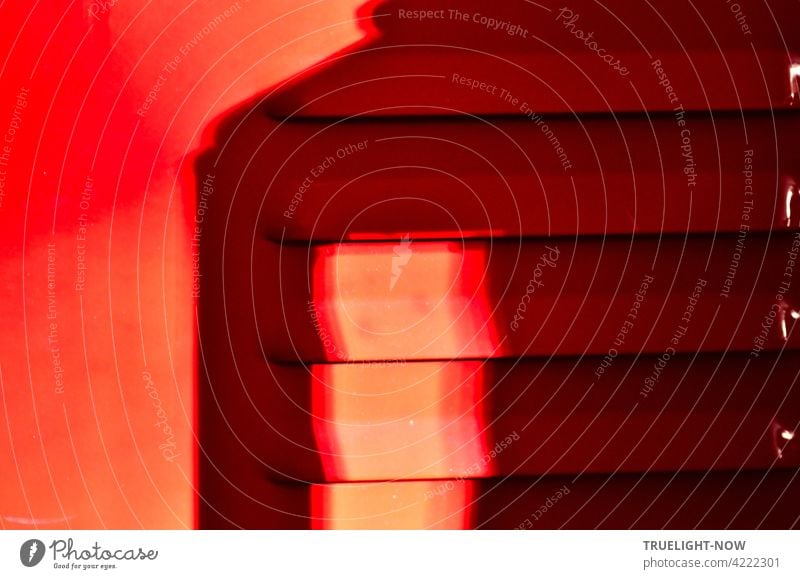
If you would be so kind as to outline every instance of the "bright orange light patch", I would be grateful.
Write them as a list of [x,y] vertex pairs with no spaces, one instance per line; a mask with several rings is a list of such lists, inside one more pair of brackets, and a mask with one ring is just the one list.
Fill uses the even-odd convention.
[[482,247],[449,242],[417,242],[409,238],[393,243],[358,243],[316,248],[312,293],[322,322],[347,360],[410,360],[451,359],[454,353],[461,358],[484,358],[498,355],[498,339],[491,320],[491,309],[485,286],[486,254]]
[[474,482],[463,481],[426,481],[383,483],[316,485],[311,488],[312,528],[319,529],[351,530],[358,529],[427,529],[454,530],[471,528],[471,508]]
[[313,382],[312,412],[315,438],[321,455],[326,481],[447,478],[492,476],[496,469],[488,457],[483,402],[482,364],[478,363],[400,363],[387,364],[349,364],[315,365],[312,370]]

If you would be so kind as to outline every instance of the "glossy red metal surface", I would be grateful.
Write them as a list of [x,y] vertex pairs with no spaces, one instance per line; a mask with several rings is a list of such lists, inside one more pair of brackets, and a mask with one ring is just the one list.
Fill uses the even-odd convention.
[[[608,235],[739,232],[747,206],[747,226],[754,232],[786,227],[786,195],[795,187],[800,163],[792,144],[799,129],[795,115],[746,112],[742,114],[686,115],[691,147],[683,149],[683,138],[674,118],[629,116],[548,120],[543,129],[527,118],[491,118],[380,120],[367,122],[362,118],[328,122],[281,123],[256,114],[231,137],[234,145],[260,134],[270,135],[249,157],[226,159],[220,169],[224,174],[237,175],[237,190],[254,198],[263,229],[271,240],[320,241],[396,239],[406,234],[424,238]],[[687,150],[702,168],[687,176]]]
[[[252,277],[253,299],[266,355],[273,360],[323,362],[582,355],[605,355],[611,347],[624,354],[673,352],[794,350],[796,343],[793,293],[785,275],[800,247],[800,236],[794,234],[749,235],[732,273],[731,262],[740,242],[739,236],[530,240],[517,243],[506,240],[450,242],[410,241],[413,253],[397,274],[394,270],[396,243],[361,243],[253,250],[254,263],[280,275],[262,275],[255,264]],[[274,329],[271,321],[282,318],[285,323]]]
[[418,0],[179,4],[83,2],[0,6],[1,137],[0,160],[0,314],[6,325],[0,336],[0,526],[4,528],[788,528],[798,526],[797,262],[800,195],[795,137],[800,86],[796,2],[683,2],[573,1],[568,8],[552,2],[422,2]]
[[793,106],[796,87],[789,68],[796,63],[798,45],[791,32],[797,9],[790,1],[747,4],[745,31],[729,3],[676,1],[643,4],[619,0],[607,1],[577,0],[566,5],[553,2],[509,2],[487,5],[479,0],[469,0],[454,7],[447,3],[416,0],[377,3],[374,20],[381,35],[367,49],[335,57],[295,79],[267,108],[275,116],[325,117],[364,114],[387,116],[428,114],[482,114],[668,112],[679,106],[687,110],[742,110],[779,109]]
[[197,326],[192,269],[197,250],[192,244],[197,207],[192,163],[197,151],[207,147],[216,119],[263,89],[362,39],[365,34],[354,14],[361,2],[338,1],[304,9],[291,1],[178,3],[63,1],[41,3],[0,3],[0,319],[0,474],[0,529],[193,528],[198,526]]
[[[352,51],[344,51],[277,86],[231,115],[196,171],[218,178],[204,250],[203,337],[203,446],[207,451],[200,482],[210,499],[200,518],[208,526],[344,528],[447,528],[794,527],[800,514],[792,498],[797,470],[797,298],[792,283],[800,245],[796,178],[793,43],[786,27],[798,13],[790,2],[748,7],[746,24],[723,3],[705,6],[578,2],[568,9],[542,4],[466,4],[458,8],[386,1],[373,6],[376,35]],[[629,66],[623,73],[597,56],[598,45]]]

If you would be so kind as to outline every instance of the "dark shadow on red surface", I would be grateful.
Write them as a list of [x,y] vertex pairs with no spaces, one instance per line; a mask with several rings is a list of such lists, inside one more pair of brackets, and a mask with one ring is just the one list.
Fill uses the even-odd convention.
[[[452,67],[452,51],[391,48],[394,44],[463,40],[461,26],[406,28],[398,19],[382,17],[356,54],[311,69],[277,92],[268,91],[214,123],[214,149],[203,154],[196,166],[199,202],[207,204],[200,239],[200,527],[308,528],[350,504],[389,510],[392,485],[405,485],[407,518],[374,518],[363,512],[343,526],[436,526],[440,523],[487,528],[765,527],[784,528],[797,525],[797,449],[788,445],[779,460],[770,444],[775,419],[792,433],[796,424],[796,337],[770,335],[765,354],[746,369],[752,330],[772,308],[776,271],[792,232],[771,236],[787,176],[799,163],[794,149],[758,159],[763,198],[755,213],[752,245],[768,257],[766,274],[754,256],[742,266],[732,300],[718,299],[741,211],[730,210],[729,187],[721,187],[713,202],[692,205],[692,197],[669,196],[682,177],[679,152],[656,164],[648,155],[670,140],[667,120],[642,121],[587,117],[579,129],[552,94],[536,110],[563,114],[551,123],[571,149],[575,174],[565,174],[563,160],[530,136],[530,118],[449,81],[419,79]],[[725,150],[723,163],[703,179],[731,185],[738,177],[740,118],[728,114],[712,135],[708,118],[696,117],[698,151]],[[651,260],[661,265],[650,313],[602,376],[596,375]],[[712,264],[706,299],[653,394],[640,401],[643,385],[674,334],[706,259]],[[526,321],[514,318],[543,244],[560,244],[562,261]],[[602,113],[595,91],[549,87],[584,112]],[[459,60],[464,76],[492,78],[504,70],[482,57]],[[482,118],[443,118],[443,102],[495,115],[504,135]],[[755,142],[768,143],[773,128],[763,114],[747,118]],[[605,70],[596,80],[629,111],[630,97]],[[363,400],[385,381],[405,393],[373,406]],[[337,114],[361,114],[376,105],[406,119],[367,118],[338,122]],[[389,71],[402,77],[324,94],[346,80],[358,82]],[[503,160],[526,158],[526,146],[536,160],[531,176]],[[605,240],[598,233],[656,233],[667,222],[669,238],[643,235]],[[730,83],[718,78],[716,97],[722,108],[730,107]],[[382,15],[423,4],[391,1],[375,8]],[[377,481],[350,495],[330,483]],[[507,77],[520,93],[535,89],[522,75]],[[520,435],[487,462],[482,458],[512,433]],[[477,29],[472,42],[508,49]],[[642,207],[649,185],[663,183],[654,203]],[[702,52],[701,35],[685,24],[691,47]],[[554,189],[552,214],[534,214]],[[470,360],[450,362],[461,382],[435,364],[455,358]],[[700,108],[698,81],[684,92]],[[467,488],[458,496],[439,490],[450,483]],[[448,136],[458,143],[472,142],[479,149],[467,150],[441,140]],[[618,205],[607,208],[605,175]],[[401,267],[404,235],[414,249]],[[717,355],[735,333],[734,354]],[[387,365],[351,370],[353,360]],[[578,199],[594,200],[582,221]],[[751,395],[762,396],[752,416],[747,406]],[[503,4],[493,8],[512,20],[514,10]],[[389,59],[381,64],[372,48],[385,48]],[[544,362],[551,354],[578,356],[592,356]],[[618,162],[624,151],[634,151],[632,165]],[[709,342],[703,334],[715,320],[719,327]],[[597,138],[614,154],[594,153]],[[452,404],[467,384],[473,389],[460,403]],[[662,96],[659,89],[646,96],[648,106]],[[787,117],[779,139],[797,123]],[[418,413],[410,404],[417,399],[429,405]],[[379,481],[421,478],[423,484]],[[420,362],[431,364],[431,371],[418,376]],[[631,248],[647,249],[628,263]],[[621,465],[629,474],[603,475]],[[755,88],[747,96],[756,104],[761,96]],[[555,231],[562,237],[532,242]],[[721,222],[725,237],[711,238]],[[576,203],[562,201],[570,190]],[[514,357],[532,355],[515,366]]]

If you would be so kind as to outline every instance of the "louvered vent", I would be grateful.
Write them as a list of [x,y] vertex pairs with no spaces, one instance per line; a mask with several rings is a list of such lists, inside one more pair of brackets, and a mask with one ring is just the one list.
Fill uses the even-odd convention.
[[202,249],[201,369],[202,523],[205,527],[316,528],[593,528],[790,527],[798,525],[798,443],[793,438],[800,414],[796,320],[800,315],[800,171],[796,25],[800,11],[797,2],[649,2],[573,0],[565,6],[551,2],[409,2],[381,2],[363,13],[364,43],[324,61],[232,113],[212,150],[198,164],[198,179],[212,178]]

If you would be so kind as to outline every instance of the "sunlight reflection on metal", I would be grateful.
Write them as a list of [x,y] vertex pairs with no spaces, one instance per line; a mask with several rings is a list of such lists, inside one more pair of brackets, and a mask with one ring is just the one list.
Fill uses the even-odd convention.
[[311,493],[312,528],[344,530],[351,529],[426,529],[455,530],[472,528],[472,505],[474,494],[474,482],[465,480],[449,481],[433,481],[384,482],[372,483],[328,484],[312,485]]
[[776,421],[773,421],[772,428],[772,443],[773,449],[778,459],[783,459],[783,449],[789,441],[793,440],[795,435],[794,431],[785,428]]
[[483,403],[482,363],[478,362],[438,363],[414,362],[380,366],[372,364],[319,364],[312,367],[312,415],[313,427],[326,481],[356,481],[398,479],[422,479],[490,476],[497,473],[495,463],[485,460],[488,450]]
[[797,104],[800,97],[800,64],[791,64],[789,70],[790,92],[790,99],[793,104]]
[[64,517],[33,517],[23,516],[3,515],[1,518],[7,523],[13,526],[26,527],[36,527],[61,528],[67,525],[74,517],[71,515]]
[[796,310],[790,309],[785,303],[780,306],[778,318],[779,317],[781,336],[784,341],[788,341],[788,329],[787,318],[791,317],[790,318],[794,320],[798,319],[799,314]]
[[486,280],[487,248],[454,242],[415,241],[408,249],[413,253],[392,286],[394,243],[370,242],[323,246],[315,249],[312,288],[314,302],[317,306],[319,323],[324,327],[346,360],[429,359],[450,359],[454,354],[463,358],[483,358],[504,354],[497,349],[500,342],[493,324]]

